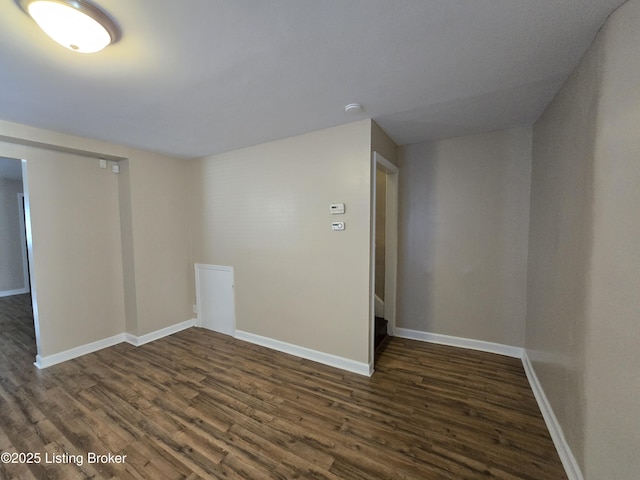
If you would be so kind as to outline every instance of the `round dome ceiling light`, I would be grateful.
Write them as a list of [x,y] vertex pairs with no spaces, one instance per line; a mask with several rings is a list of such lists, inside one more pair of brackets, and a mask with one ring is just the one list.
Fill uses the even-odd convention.
[[115,23],[108,14],[93,4],[85,0],[15,0],[18,4],[40,27],[48,36],[61,45],[73,51],[84,53],[92,53],[97,52],[109,45],[118,41],[120,37],[120,31]]
[[361,104],[357,103],[352,103],[345,106],[345,112],[350,113],[360,113],[363,109]]

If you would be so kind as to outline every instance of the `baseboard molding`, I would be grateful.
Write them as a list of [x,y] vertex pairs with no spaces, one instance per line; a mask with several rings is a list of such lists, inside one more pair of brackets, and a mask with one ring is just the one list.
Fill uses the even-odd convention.
[[403,338],[469,349],[498,354],[516,358],[522,358],[524,350],[523,348],[478,340],[426,332],[396,327],[393,334],[398,337]]
[[39,355],[36,356],[35,366],[42,369],[70,360],[125,342],[129,343],[135,346],[140,346],[191,327],[195,325],[195,319],[191,319],[138,337],[128,333],[123,333],[64,351],[59,353],[43,357]]
[[127,332],[125,335],[125,340],[129,343],[135,346],[140,346],[159,339],[192,327],[196,325],[196,319],[191,319],[186,321],[166,327],[162,329],[140,336],[136,336]]
[[546,396],[539,381],[527,354],[526,350],[523,350],[522,361],[524,369],[531,387],[548,429],[569,480],[585,480],[577,462],[565,438],[560,425]]
[[29,293],[29,288],[22,288],[20,289],[10,290],[4,291],[0,291],[0,297],[4,297],[23,294]]
[[35,364],[39,369],[43,369],[93,352],[116,345],[125,341],[125,334],[123,333],[111,337],[70,349],[59,353],[43,357],[37,354]]
[[373,372],[373,367],[372,365],[321,352],[315,350],[247,332],[235,330],[235,338],[295,356],[362,375],[371,376]]

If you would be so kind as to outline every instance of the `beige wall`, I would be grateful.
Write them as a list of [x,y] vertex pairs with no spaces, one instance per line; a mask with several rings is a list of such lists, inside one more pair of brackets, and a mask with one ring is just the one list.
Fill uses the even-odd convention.
[[9,291],[18,290],[25,288],[25,280],[23,272],[21,229],[18,198],[18,193],[22,193],[22,181],[5,178],[0,178],[0,293]]
[[397,325],[402,328],[469,338],[515,346],[523,346],[526,297],[526,273],[531,143],[531,129],[523,128],[400,147],[400,215]]
[[610,17],[580,65],[534,127],[534,143],[528,309],[526,347],[540,381],[586,480],[635,478],[640,468],[638,449],[640,445],[640,333],[638,292],[640,288],[640,140],[640,58],[637,47],[640,43],[640,1],[630,0]]
[[[237,329],[360,362],[369,362],[370,169],[371,122],[366,120],[214,156],[190,162],[189,182],[193,262],[233,266],[235,270]],[[346,203],[346,214],[338,217],[329,214],[330,203]],[[346,222],[346,231],[332,233],[330,224],[337,220]]]
[[119,162],[120,173],[118,179],[119,206],[123,273],[124,306],[125,312],[125,332],[135,335],[139,334],[136,282],[136,268],[134,250],[134,241],[133,210],[131,198],[131,178],[130,165],[131,161],[127,159]]
[[604,50],[602,82],[595,145],[593,235],[588,325],[586,368],[586,431],[585,470],[587,480],[604,478],[619,480],[636,477],[640,469],[640,323],[640,180],[640,37],[640,0],[631,0],[615,13],[602,33]]
[[377,152],[394,165],[398,166],[398,148],[394,141],[389,137],[375,121],[371,121],[371,153]]
[[128,177],[130,190],[131,216],[133,231],[133,259],[135,267],[135,282],[136,328],[131,333],[142,335],[193,318],[191,297],[192,293],[191,282],[194,275],[189,244],[189,225],[187,185],[187,162],[145,152],[139,152],[127,162],[124,180]]
[[27,181],[33,240],[32,273],[32,284],[37,296],[40,340],[39,356],[46,356],[124,332],[124,320],[117,177],[109,171],[98,168],[97,162],[80,156],[24,147],[24,152],[16,152],[18,157],[27,159]]
[[[184,161],[121,146],[0,121],[0,156],[27,159],[33,235],[33,266],[40,326],[40,356],[47,356],[125,332],[141,335],[193,318],[189,285],[191,270],[187,216],[186,165]],[[23,145],[33,142],[126,158],[122,163],[123,177],[99,168],[97,159]]]
[[593,152],[596,123],[595,112],[600,58],[598,49],[592,48],[540,119],[535,124],[533,142],[528,279],[528,298],[525,346],[531,361],[576,458],[582,464],[584,460],[585,395],[584,386],[587,285],[587,269],[590,247]]

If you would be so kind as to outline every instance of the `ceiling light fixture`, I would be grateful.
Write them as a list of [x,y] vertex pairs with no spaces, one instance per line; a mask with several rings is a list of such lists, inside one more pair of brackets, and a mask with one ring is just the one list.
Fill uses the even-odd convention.
[[93,53],[101,50],[110,44],[117,42],[120,37],[120,31],[115,23],[108,14],[93,4],[85,0],[15,0],[18,4],[40,27],[48,36],[61,45],[73,51],[84,53]]

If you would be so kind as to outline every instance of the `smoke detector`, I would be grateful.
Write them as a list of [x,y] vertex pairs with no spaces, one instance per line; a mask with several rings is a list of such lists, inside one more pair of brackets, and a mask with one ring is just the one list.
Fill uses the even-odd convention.
[[362,112],[362,105],[358,103],[350,103],[343,108],[345,108],[345,112],[350,113],[358,113]]

